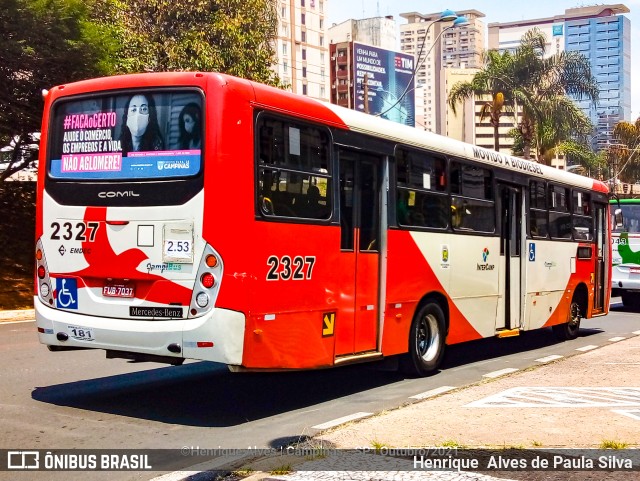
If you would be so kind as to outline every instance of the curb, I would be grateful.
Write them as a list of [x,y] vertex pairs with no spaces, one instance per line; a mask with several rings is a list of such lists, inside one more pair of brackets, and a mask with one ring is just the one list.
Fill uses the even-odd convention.
[[22,321],[27,320],[35,320],[35,309],[23,309],[21,310],[0,310],[0,322]]

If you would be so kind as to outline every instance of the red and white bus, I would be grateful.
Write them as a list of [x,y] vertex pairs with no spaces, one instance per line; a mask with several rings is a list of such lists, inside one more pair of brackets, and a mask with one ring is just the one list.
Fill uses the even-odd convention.
[[609,312],[610,252],[607,187],[603,183],[241,79],[214,73],[154,73],[96,79],[55,87],[46,94],[38,188],[35,308],[40,341],[54,351],[84,348],[106,350],[107,356],[179,364],[186,358],[226,363],[233,370],[321,368],[399,355],[407,368],[424,375],[438,367],[446,345],[548,327],[564,340],[577,337],[580,319]]

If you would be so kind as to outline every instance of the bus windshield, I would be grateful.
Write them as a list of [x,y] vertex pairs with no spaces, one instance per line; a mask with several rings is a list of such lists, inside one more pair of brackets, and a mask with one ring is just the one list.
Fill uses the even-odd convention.
[[111,180],[177,178],[193,176],[200,173],[203,129],[202,94],[193,90],[138,90],[128,92],[70,99],[56,103],[51,121],[48,166],[49,178],[61,180]]
[[611,204],[611,217],[613,220],[613,215],[618,208],[622,210],[623,221],[623,225],[619,227],[613,226],[613,233],[640,233],[640,202],[636,203],[627,203],[618,205],[617,203]]

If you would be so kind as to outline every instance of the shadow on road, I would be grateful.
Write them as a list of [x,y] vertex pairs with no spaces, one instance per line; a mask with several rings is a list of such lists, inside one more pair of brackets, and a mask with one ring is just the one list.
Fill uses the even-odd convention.
[[[404,382],[407,377],[394,369],[393,358],[384,362],[357,365],[325,370],[272,373],[231,373],[222,365],[206,362],[192,362],[181,366],[163,367],[125,374],[35,388],[31,396],[36,401],[87,410],[180,425],[204,427],[221,427],[234,426],[304,408],[384,386]],[[550,346],[558,343],[548,329],[525,333],[521,336],[507,339],[485,339],[448,347],[442,371],[463,365]],[[598,334],[600,329],[583,329],[579,332],[581,337]]]

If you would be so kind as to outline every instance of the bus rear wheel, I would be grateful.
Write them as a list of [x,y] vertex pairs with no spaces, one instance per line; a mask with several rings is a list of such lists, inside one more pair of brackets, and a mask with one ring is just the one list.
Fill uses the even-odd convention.
[[571,340],[577,338],[580,326],[581,316],[581,312],[580,305],[576,298],[574,298],[571,303],[568,315],[568,319],[565,323],[552,326],[553,333],[557,339],[562,341]]
[[445,316],[440,306],[435,303],[427,303],[418,309],[412,322],[409,339],[409,351],[405,357],[403,365],[405,371],[420,376],[424,376],[430,374],[438,368],[442,360],[445,348]]

